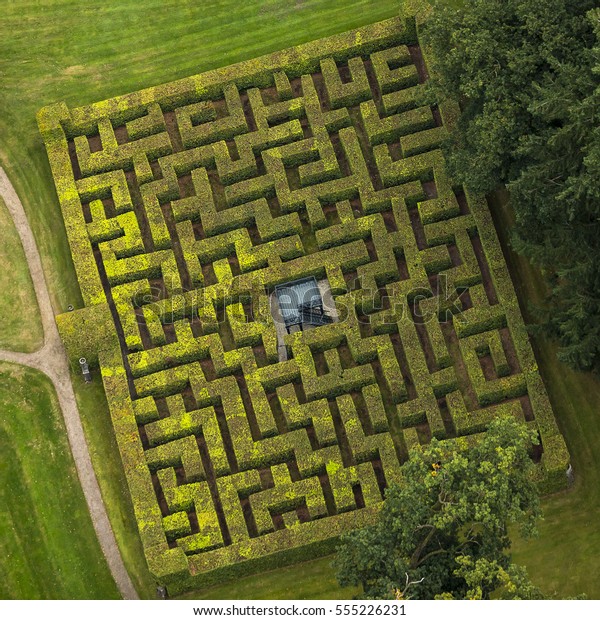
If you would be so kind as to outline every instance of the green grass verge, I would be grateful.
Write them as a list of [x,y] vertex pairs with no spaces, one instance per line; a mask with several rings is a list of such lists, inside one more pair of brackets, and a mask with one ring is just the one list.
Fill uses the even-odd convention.
[[31,352],[43,345],[43,336],[38,307],[31,278],[21,243],[5,203],[0,199],[0,266],[0,316],[2,316],[2,329],[0,333],[0,349],[27,352]]
[[332,557],[325,557],[313,561],[301,563],[241,579],[205,590],[186,593],[176,598],[185,599],[222,600],[230,599],[255,600],[265,599],[270,600],[310,599],[323,600],[346,600],[352,598],[356,591],[352,588],[341,588],[336,581],[334,572],[331,567]]
[[[556,359],[557,345],[546,338],[538,336],[533,339],[534,348],[541,372],[549,394],[558,423],[568,445],[576,475],[576,484],[569,491],[550,496],[543,501],[544,519],[539,526],[540,536],[532,540],[515,540],[513,552],[515,561],[527,567],[533,581],[547,593],[563,597],[586,593],[589,598],[600,599],[600,581],[597,576],[600,571],[600,461],[597,454],[600,443],[600,417],[598,413],[600,401],[600,378],[589,373],[575,373]],[[504,195],[498,195],[491,202],[492,211],[521,306],[527,322],[532,323],[530,305],[539,303],[544,299],[545,285],[541,273],[526,260],[510,250],[509,234],[514,218]]]
[[76,395],[82,423],[87,439],[93,466],[100,486],[102,495],[125,566],[140,597],[147,598],[156,598],[156,585],[148,570],[139,536],[127,485],[116,442],[106,399],[100,378],[96,374],[92,383],[86,384],[80,374],[73,376],[73,384]]
[[120,598],[98,544],[68,445],[63,420],[51,382],[39,372],[19,366],[0,363],[0,452],[2,459],[0,472],[0,599],[23,599]]

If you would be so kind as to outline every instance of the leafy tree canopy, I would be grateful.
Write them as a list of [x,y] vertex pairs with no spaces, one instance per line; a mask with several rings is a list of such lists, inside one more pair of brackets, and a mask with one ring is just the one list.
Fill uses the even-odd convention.
[[449,97],[460,101],[462,114],[446,153],[452,175],[473,190],[485,192],[507,183],[516,216],[514,247],[541,267],[548,276],[549,293],[543,316],[546,327],[561,340],[560,358],[578,368],[600,370],[600,130],[600,11],[595,0],[471,0],[457,8],[444,0],[430,0],[435,9],[425,28],[424,37],[434,50],[436,76],[431,85],[436,98]]
[[366,598],[387,598],[398,597],[422,599],[445,598],[541,598],[541,593],[530,582],[524,570],[512,563],[507,553],[510,543],[507,526],[518,523],[524,535],[535,534],[535,523],[540,514],[538,494],[532,475],[534,466],[528,454],[530,447],[537,442],[537,434],[512,418],[500,418],[493,422],[481,441],[467,447],[467,439],[459,439],[451,444],[434,440],[427,446],[419,448],[402,467],[403,483],[388,489],[379,520],[375,525],[345,535],[334,564],[340,585],[362,585]]

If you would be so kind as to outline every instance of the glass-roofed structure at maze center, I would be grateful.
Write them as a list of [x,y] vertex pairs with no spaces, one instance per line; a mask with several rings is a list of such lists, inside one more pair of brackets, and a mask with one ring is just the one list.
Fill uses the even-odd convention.
[[302,330],[306,327],[315,327],[330,324],[334,320],[324,311],[323,302],[316,278],[310,277],[276,286],[275,290],[279,305],[281,316],[288,334],[295,328]]
[[[455,107],[421,105],[417,86],[428,77],[413,21],[397,18],[239,64],[76,109],[58,104],[41,109],[37,119],[46,146],[85,307],[56,317],[60,332],[74,365],[84,356],[92,368],[99,367],[148,565],[155,578],[172,593],[332,552],[341,533],[376,519],[386,487],[399,479],[399,468],[412,448],[435,437],[445,442],[474,441],[496,415],[512,415],[529,422],[540,434],[539,483],[547,491],[562,487],[568,456],[541,380],[485,200],[467,194],[449,178],[439,146],[455,116]],[[279,330],[274,311],[283,312],[290,329]]]

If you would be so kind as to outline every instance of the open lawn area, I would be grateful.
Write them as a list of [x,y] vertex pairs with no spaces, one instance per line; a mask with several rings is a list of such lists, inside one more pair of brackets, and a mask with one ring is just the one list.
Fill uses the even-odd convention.
[[22,246],[5,203],[0,197],[0,229],[2,233],[0,247],[0,315],[3,319],[3,325],[0,335],[0,349],[31,352],[41,346],[43,338],[38,308],[29,271],[26,262]]
[[297,599],[302,600],[349,600],[357,592],[352,588],[340,588],[338,584],[331,566],[332,557],[325,557],[317,560],[302,563],[263,573],[259,575],[244,578],[208,589],[186,593],[177,598],[183,599],[218,600],[234,599],[247,600],[258,600],[262,599],[281,600]]
[[86,384],[81,376],[75,376],[73,382],[82,423],[88,442],[92,462],[100,486],[104,501],[123,560],[140,598],[154,598],[156,594],[156,585],[147,567],[137,529],[130,497],[113,430],[102,384],[97,380],[90,384]]
[[36,598],[65,599],[78,598],[118,598],[118,593],[103,557],[95,535],[68,445],[62,417],[50,381],[38,372],[18,366],[0,363],[0,562],[0,599]]

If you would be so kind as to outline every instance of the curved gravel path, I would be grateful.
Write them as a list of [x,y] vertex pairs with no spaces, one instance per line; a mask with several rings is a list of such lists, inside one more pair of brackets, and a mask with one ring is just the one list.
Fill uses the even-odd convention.
[[3,168],[0,166],[0,193],[10,213],[20,237],[29,267],[41,315],[44,335],[44,345],[32,354],[0,350],[0,360],[28,366],[40,371],[48,376],[54,385],[63,414],[70,446],[95,530],[101,547],[118,588],[125,599],[139,599],[137,593],[126,570],[109,521],[92,464],[81,422],[70,376],[68,363],[55,321],[49,293],[44,276],[40,257],[34,237],[21,202]]

